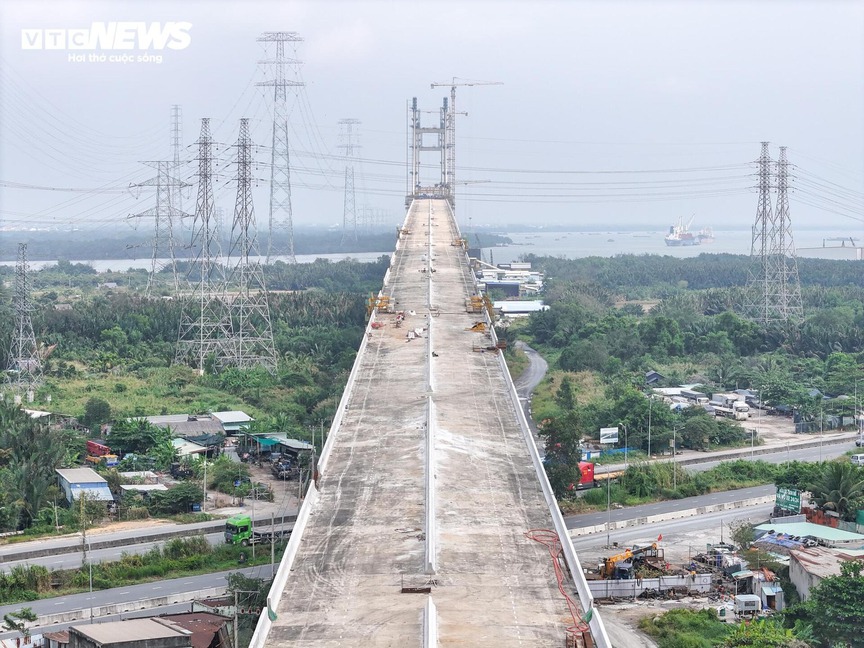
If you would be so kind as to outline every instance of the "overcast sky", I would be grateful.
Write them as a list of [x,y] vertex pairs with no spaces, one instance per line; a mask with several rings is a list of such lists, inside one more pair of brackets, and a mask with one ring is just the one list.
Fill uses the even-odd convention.
[[[295,223],[329,225],[341,223],[343,163],[340,159],[338,119],[359,118],[362,162],[356,162],[357,202],[400,222],[405,207],[406,101],[416,95],[423,110],[437,111],[448,89],[429,86],[455,77],[504,84],[457,88],[458,110],[457,159],[460,180],[457,208],[461,224],[512,223],[641,226],[648,230],[664,229],[680,216],[719,229],[751,225],[756,211],[755,174],[761,139],[770,141],[772,158],[785,144],[795,177],[790,198],[793,226],[839,228],[860,235],[864,225],[864,1],[533,1],[390,2],[317,0],[161,2],[5,1],[0,5],[2,82],[0,134],[0,226],[75,224],[94,221],[111,228],[155,204],[152,191],[142,190],[137,198],[122,189],[155,175],[138,161],[170,159],[170,105],[182,105],[184,159],[193,160],[201,117],[212,117],[215,140],[224,144],[216,199],[230,216],[234,202],[230,158],[240,116],[251,118],[255,143],[270,144],[271,96],[254,83],[266,80],[265,51],[255,38],[265,31],[292,31],[304,38],[297,48],[303,89],[290,93]],[[108,21],[189,22],[190,43],[186,49],[103,51],[96,54],[161,55],[161,62],[74,62],[68,57],[92,52],[22,48],[22,29],[77,29]],[[269,167],[257,166],[256,212],[261,222],[267,218]],[[179,174],[194,181],[195,165],[190,161]],[[112,188],[113,194],[54,190]],[[255,152],[262,163],[270,159],[267,148]],[[194,186],[184,208],[194,206]]]

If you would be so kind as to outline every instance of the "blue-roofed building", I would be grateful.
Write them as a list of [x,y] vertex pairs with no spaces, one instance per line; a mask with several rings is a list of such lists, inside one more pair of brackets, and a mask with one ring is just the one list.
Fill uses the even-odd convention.
[[111,502],[115,499],[109,488],[106,480],[93,470],[89,468],[77,468],[75,469],[56,469],[60,486],[64,493],[68,502],[72,504],[83,492],[88,500]]

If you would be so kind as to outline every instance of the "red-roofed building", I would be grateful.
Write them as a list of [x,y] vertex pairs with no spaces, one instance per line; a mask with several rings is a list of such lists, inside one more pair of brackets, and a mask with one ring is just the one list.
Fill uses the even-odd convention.
[[221,648],[232,645],[232,618],[205,612],[184,613],[160,615],[160,618],[170,620],[173,624],[191,632],[192,648]]

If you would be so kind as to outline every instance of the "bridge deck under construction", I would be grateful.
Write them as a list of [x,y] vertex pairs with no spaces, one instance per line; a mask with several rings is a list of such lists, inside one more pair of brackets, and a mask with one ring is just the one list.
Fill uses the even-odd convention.
[[[487,646],[565,646],[565,628],[573,622],[559,588],[548,548],[524,536],[531,529],[553,526],[497,354],[487,334],[470,330],[484,315],[467,312],[466,304],[474,289],[463,248],[453,244],[459,234],[445,200],[416,200],[409,211],[385,288],[393,313],[379,313],[361,351],[343,418],[331,434],[332,451],[319,481],[319,493],[278,601],[272,601],[276,615],[266,639],[267,646],[396,646],[403,648],[422,646],[431,633],[440,645]],[[433,515],[427,519],[427,502],[432,502]],[[430,501],[427,484],[435,490]],[[430,616],[430,597],[436,611]]]

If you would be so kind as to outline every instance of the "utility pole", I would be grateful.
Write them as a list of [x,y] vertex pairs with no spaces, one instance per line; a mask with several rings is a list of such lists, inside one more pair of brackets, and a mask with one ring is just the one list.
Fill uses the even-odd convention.
[[230,315],[225,298],[226,280],[221,255],[218,223],[214,209],[213,176],[213,147],[208,118],[203,118],[198,143],[198,190],[190,248],[190,261],[186,278],[188,289],[188,298],[182,310],[175,356],[175,364],[190,364],[197,368],[199,375],[205,375],[205,361],[212,357],[217,371],[225,365],[232,334]]
[[609,475],[611,468],[607,468],[606,474],[607,490],[607,548],[611,547],[610,533],[611,527],[611,479]]
[[460,86],[465,87],[487,85],[503,85],[503,82],[461,80],[457,77],[453,77],[450,82],[432,82],[431,88],[442,86],[450,86],[450,103],[445,118],[445,146],[446,152],[444,184],[449,191],[449,199],[451,206],[455,208],[456,178],[456,114],[462,114],[467,115],[467,113],[457,113],[456,108],[456,88]]
[[252,492],[251,514],[250,519],[250,524],[251,536],[250,541],[252,549],[252,555],[253,561],[255,558],[255,549],[256,541],[254,529],[255,520],[254,518],[255,514],[254,510],[255,506],[255,502],[257,499],[257,487],[253,485]]
[[345,152],[345,171],[343,213],[343,227],[341,245],[345,245],[348,240],[357,242],[357,216],[355,195],[353,158],[356,150],[360,148],[354,141],[354,127],[360,124],[359,120],[351,118],[339,119],[339,123],[344,144],[339,145]]
[[[234,640],[234,644],[233,648],[240,648],[238,644],[238,621],[240,612],[239,607],[239,594],[253,594],[257,596],[261,592],[248,590],[234,590],[234,627],[233,632]],[[244,611],[243,614],[249,614],[249,612]]]
[[650,462],[651,456],[651,442],[652,420],[652,411],[653,397],[653,393],[649,395],[649,405],[648,428],[648,459]]
[[[285,255],[289,263],[296,263],[293,232],[293,217],[291,199],[287,96],[287,87],[302,87],[304,83],[286,78],[286,69],[290,66],[299,66],[300,61],[286,57],[285,44],[290,42],[296,49],[296,43],[303,41],[296,32],[264,32],[256,41],[275,44],[275,57],[258,62],[270,68],[270,80],[258,83],[255,85],[273,87],[273,118],[271,162],[270,202],[266,251],[266,263],[270,264],[273,256],[281,253]],[[287,243],[277,245],[274,240],[277,235],[287,235]]]
[[241,119],[237,150],[237,194],[232,231],[232,241],[228,257],[231,275],[227,283],[233,295],[230,305],[233,336],[231,340],[230,355],[226,354],[227,364],[243,369],[263,366],[270,374],[275,374],[277,366],[268,299],[256,239],[256,227],[252,196],[251,165],[251,142],[248,119]]
[[204,455],[203,478],[203,491],[202,508],[202,512],[206,512],[207,488],[207,454],[206,451]]
[[677,490],[677,461],[676,457],[677,451],[677,440],[676,438],[678,429],[673,425],[673,444],[672,448],[673,452],[672,462],[673,476],[673,490]]
[[234,638],[234,644],[233,648],[239,648],[238,629],[238,614],[239,610],[238,597],[238,591],[235,590],[234,595],[234,626],[233,630]]
[[36,342],[31,317],[32,307],[28,271],[26,243],[19,243],[15,271],[14,295],[13,299],[15,316],[14,328],[5,381],[14,393],[16,403],[25,398],[29,403],[34,399],[36,389],[42,384],[42,362]]
[[129,218],[152,218],[154,222],[154,236],[152,241],[151,265],[145,295],[150,296],[160,278],[158,273],[167,265],[162,259],[166,259],[171,269],[171,283],[175,294],[179,289],[179,284],[176,266],[174,224],[179,224],[182,218],[190,215],[183,212],[172,205],[172,197],[183,188],[191,185],[175,178],[171,174],[173,162],[165,161],[148,161],[142,163],[157,170],[157,176],[142,183],[131,184],[129,188],[156,187],[156,207],[130,216]]

